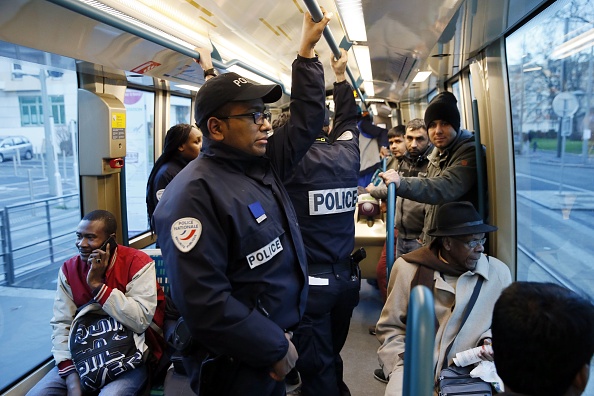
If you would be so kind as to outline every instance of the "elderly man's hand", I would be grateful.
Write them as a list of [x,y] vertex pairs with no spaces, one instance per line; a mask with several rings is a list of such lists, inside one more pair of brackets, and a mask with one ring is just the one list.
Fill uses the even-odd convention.
[[494,361],[494,355],[492,347],[492,342],[490,338],[485,338],[482,347],[478,354],[481,359],[485,361]]
[[387,187],[390,183],[395,183],[397,189],[398,188],[400,187],[400,175],[394,169],[390,169],[385,172],[381,172],[379,175],[383,180]]

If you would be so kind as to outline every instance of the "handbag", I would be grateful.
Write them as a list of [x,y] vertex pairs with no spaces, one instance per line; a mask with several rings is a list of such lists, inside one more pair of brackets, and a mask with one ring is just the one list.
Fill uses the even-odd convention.
[[439,382],[439,396],[455,396],[462,395],[491,396],[492,394],[492,389],[490,384],[479,378],[475,378],[471,377],[470,372],[473,368],[473,366],[459,367],[453,365],[441,370],[438,380]]
[[[479,378],[474,378],[470,376],[470,372],[473,368],[472,366],[464,367],[458,367],[454,365],[446,367],[447,361],[447,357],[453,345],[454,339],[446,349],[444,362],[438,378],[439,396],[446,396],[472,395],[479,396],[492,396],[492,390],[491,385]],[[465,311],[460,326],[461,330],[472,309],[478,297],[484,279],[480,275]]]
[[69,346],[73,362],[79,375],[82,389],[86,392],[95,392],[121,375],[142,365],[143,361],[143,353],[137,348],[133,331],[128,329],[115,319],[104,312],[99,304],[94,302],[83,305],[79,308],[71,327],[69,339]]

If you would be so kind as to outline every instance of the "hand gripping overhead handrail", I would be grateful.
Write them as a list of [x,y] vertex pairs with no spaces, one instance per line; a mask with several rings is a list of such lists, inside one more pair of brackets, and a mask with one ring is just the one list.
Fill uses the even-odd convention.
[[[341,53],[339,47],[336,42],[332,33],[329,26],[326,26],[324,30],[323,34],[336,60],[341,57]],[[316,0],[303,0],[311,15],[314,21],[319,22],[323,17],[323,13]],[[353,75],[348,65],[346,69],[348,75],[352,82],[352,84],[358,95],[361,100],[362,105],[365,110],[367,110],[367,106],[365,102],[364,97],[359,89],[359,85]]]
[[407,318],[407,326],[405,338],[404,372],[403,381],[403,396],[432,396],[434,387],[434,372],[433,358],[435,339],[435,315],[433,294],[426,286],[418,285],[411,290]]
[[[175,41],[159,35],[151,31],[135,25],[83,2],[76,0],[49,0],[50,2],[90,18],[147,40],[154,43],[192,58],[199,59],[200,55],[198,52],[183,45]],[[268,76],[261,71],[239,60],[232,60],[226,63],[213,58],[212,61],[214,66],[220,69],[226,69],[231,66],[236,64],[281,86],[283,92],[288,93],[283,83],[276,78]]]

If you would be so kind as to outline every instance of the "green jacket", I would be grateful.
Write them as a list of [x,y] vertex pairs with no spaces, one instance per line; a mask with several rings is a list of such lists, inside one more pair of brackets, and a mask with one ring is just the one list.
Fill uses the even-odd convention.
[[478,209],[477,169],[475,143],[474,135],[469,131],[461,129],[456,138],[441,154],[436,147],[428,157],[429,161],[426,178],[412,177],[401,178],[401,183],[395,194],[401,197],[424,203],[426,204],[423,234],[424,234],[424,244],[428,245],[433,238],[427,235],[428,231],[434,228],[434,223],[437,210],[442,205],[449,202],[462,201],[470,201]]

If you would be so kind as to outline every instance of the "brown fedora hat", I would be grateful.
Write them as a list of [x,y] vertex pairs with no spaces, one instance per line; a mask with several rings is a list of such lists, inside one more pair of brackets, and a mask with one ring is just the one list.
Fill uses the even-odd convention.
[[435,237],[444,236],[452,236],[476,234],[496,231],[498,227],[484,223],[481,217],[470,202],[463,201],[461,202],[453,202],[445,204],[438,209],[436,219],[436,228],[429,230],[428,234]]

